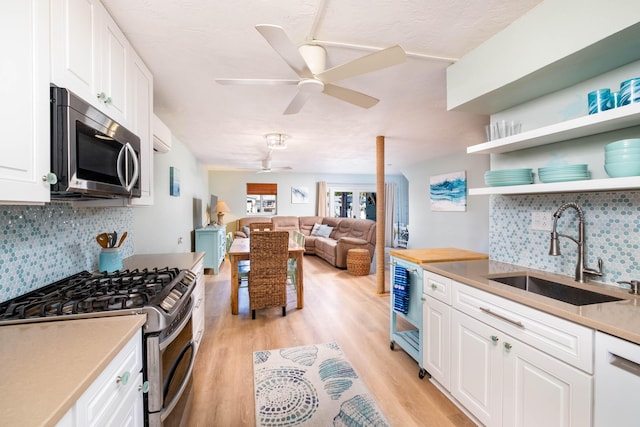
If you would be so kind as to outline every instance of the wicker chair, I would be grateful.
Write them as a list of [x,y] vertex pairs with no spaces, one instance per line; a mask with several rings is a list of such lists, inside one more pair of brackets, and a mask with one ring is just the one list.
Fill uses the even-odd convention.
[[251,233],[254,231],[272,231],[273,229],[273,224],[270,222],[258,223],[260,222],[257,222],[249,224],[249,229]]
[[250,237],[250,264],[248,288],[250,308],[252,312],[252,319],[255,319],[255,311],[259,309],[282,306],[282,315],[286,317],[287,291],[286,293],[289,233],[285,231],[252,231]]

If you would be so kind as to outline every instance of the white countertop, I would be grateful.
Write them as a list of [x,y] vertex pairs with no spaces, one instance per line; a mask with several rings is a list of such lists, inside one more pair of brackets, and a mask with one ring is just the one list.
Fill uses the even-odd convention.
[[33,323],[0,327],[0,397],[0,426],[53,426],[59,421],[129,340],[144,324],[147,315],[135,315]]

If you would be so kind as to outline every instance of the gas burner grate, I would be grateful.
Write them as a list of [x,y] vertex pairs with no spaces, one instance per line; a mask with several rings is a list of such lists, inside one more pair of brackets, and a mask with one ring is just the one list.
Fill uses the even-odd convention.
[[159,304],[172,289],[168,287],[179,286],[173,282],[180,276],[180,269],[165,267],[163,268],[124,270],[108,273],[104,272],[95,274],[84,271],[21,296],[0,304],[0,319],[7,320],[62,316],[72,314],[83,314],[126,309],[136,309]]

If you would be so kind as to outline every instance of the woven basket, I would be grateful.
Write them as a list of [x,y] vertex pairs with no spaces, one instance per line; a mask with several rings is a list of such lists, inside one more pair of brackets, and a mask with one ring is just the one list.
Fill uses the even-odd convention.
[[368,275],[370,270],[370,258],[369,251],[365,249],[350,249],[347,254],[347,270],[350,274],[358,276]]

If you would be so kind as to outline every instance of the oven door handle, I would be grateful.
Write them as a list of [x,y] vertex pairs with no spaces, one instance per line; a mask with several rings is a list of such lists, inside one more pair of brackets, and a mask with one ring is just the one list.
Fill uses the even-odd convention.
[[[163,412],[167,413],[171,413],[174,407],[182,396],[188,384],[192,374],[194,364],[195,350],[193,341],[189,341],[182,350],[169,370],[163,386]],[[189,364],[184,380],[176,394],[168,405],[164,404],[168,390],[177,368],[189,349],[191,349]]]

